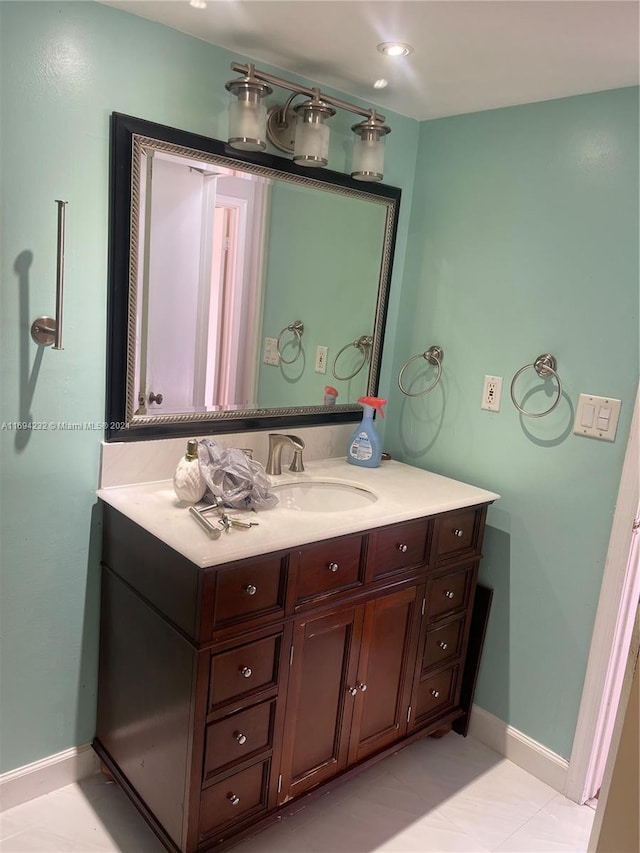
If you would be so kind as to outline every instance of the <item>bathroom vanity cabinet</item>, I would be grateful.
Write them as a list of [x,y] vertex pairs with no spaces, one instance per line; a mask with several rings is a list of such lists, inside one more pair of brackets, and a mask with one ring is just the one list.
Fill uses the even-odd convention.
[[168,849],[189,852],[225,847],[301,805],[303,798],[350,776],[419,737],[446,732],[462,713],[459,701],[487,504],[478,504],[209,567],[198,566],[112,506],[104,504],[104,542],[98,719],[95,748],[108,769],[131,797]]

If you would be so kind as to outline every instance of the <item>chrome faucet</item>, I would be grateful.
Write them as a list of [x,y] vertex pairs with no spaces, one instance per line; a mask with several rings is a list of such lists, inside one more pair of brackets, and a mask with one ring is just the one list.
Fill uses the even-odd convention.
[[304,441],[297,436],[273,433],[269,435],[269,450],[266,468],[266,473],[270,475],[279,475],[282,473],[281,464],[281,457],[282,451],[285,446],[289,446],[293,448],[294,454],[289,470],[292,472],[300,472],[304,471],[304,467],[302,457],[302,452],[305,446]]

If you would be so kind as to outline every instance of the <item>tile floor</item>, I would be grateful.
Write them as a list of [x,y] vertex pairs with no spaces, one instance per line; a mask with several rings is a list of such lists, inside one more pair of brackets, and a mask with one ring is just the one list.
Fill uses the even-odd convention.
[[[233,848],[235,853],[405,853],[480,853],[486,851],[545,853],[554,851],[585,852],[595,812],[587,806],[579,806],[562,797],[556,791],[471,737],[464,739],[452,733],[440,740],[428,739],[418,742],[341,786],[281,822]],[[160,853],[164,849],[121,791],[98,774],[0,814],[0,849],[5,853],[36,851],[43,853],[92,853],[96,851],[121,851],[125,853]]]

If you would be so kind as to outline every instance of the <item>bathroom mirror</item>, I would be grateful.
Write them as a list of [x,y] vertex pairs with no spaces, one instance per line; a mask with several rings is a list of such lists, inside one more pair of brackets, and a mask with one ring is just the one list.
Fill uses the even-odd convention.
[[107,441],[288,427],[357,420],[362,412],[356,398],[377,392],[377,388],[400,195],[398,188],[360,183],[341,173],[299,167],[282,157],[237,151],[222,142],[114,112],[111,127],[111,181],[107,425]]

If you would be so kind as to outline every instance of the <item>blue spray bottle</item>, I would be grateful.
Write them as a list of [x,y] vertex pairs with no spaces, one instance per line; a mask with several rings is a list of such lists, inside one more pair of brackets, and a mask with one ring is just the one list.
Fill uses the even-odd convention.
[[387,401],[376,397],[360,397],[357,402],[363,406],[363,419],[350,438],[347,450],[347,461],[351,464],[371,468],[380,467],[382,453],[382,443],[375,429],[373,418],[374,410],[384,417],[383,407]]

